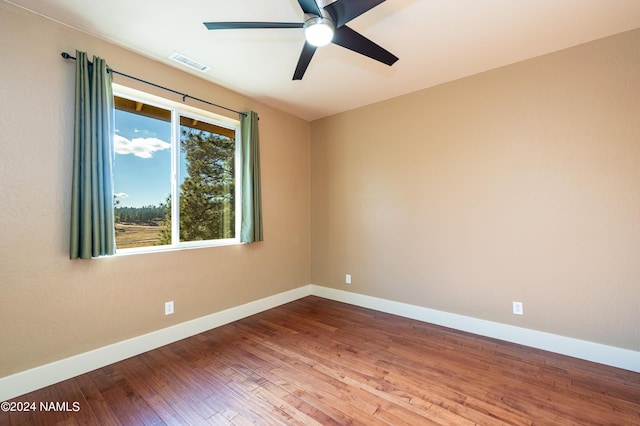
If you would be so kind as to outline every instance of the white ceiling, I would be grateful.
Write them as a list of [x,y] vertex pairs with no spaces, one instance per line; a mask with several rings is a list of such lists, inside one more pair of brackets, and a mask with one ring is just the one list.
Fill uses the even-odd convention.
[[[640,0],[388,0],[352,21],[348,25],[399,57],[399,61],[390,67],[335,45],[318,48],[302,81],[291,81],[304,40],[301,29],[207,31],[203,21],[255,21],[302,22],[303,14],[296,0],[11,0],[10,2],[75,28],[249,96],[271,106],[308,120],[312,120],[404,94],[614,34],[640,27]],[[211,67],[206,73],[191,71],[167,58],[174,50]],[[144,71],[117,69],[144,79]],[[321,5],[332,1],[318,0]]]

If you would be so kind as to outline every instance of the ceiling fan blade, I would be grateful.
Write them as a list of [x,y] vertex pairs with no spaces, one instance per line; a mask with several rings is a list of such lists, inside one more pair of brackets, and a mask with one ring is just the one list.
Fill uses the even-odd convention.
[[305,13],[313,14],[317,16],[321,16],[321,13],[319,8],[315,0],[298,0],[298,2],[300,6],[304,12]]
[[293,28],[303,28],[304,23],[295,23],[273,22],[204,22],[205,27],[210,30],[231,29],[270,29]]
[[317,47],[307,42],[305,42],[297,65],[294,73],[293,80],[301,80],[317,48]]
[[333,43],[351,50],[388,65],[390,66],[396,62],[399,58],[380,46],[360,34],[347,26],[342,26],[336,30],[332,42]]
[[385,1],[386,0],[338,0],[324,7],[324,10],[327,11],[332,18],[337,28],[340,27],[357,17]]

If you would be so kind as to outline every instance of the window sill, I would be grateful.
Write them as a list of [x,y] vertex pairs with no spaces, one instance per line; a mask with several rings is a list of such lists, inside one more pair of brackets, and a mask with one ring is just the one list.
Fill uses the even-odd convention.
[[237,239],[230,239],[226,240],[221,240],[214,242],[206,241],[208,242],[199,242],[184,243],[180,245],[153,246],[134,248],[117,249],[115,254],[111,257],[129,256],[132,255],[154,253],[189,250],[206,248],[230,246],[235,245],[244,245]]

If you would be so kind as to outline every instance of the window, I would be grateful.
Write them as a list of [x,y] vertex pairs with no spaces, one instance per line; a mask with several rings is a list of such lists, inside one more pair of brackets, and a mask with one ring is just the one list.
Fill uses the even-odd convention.
[[239,122],[166,100],[123,89],[117,90],[114,84],[115,126],[114,206],[117,250],[130,249],[146,251],[170,248],[238,243],[240,214],[239,173],[240,145],[237,139]]

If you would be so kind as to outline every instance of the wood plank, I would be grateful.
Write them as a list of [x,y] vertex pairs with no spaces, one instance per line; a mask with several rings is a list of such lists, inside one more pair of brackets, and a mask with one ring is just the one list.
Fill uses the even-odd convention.
[[441,327],[316,297],[307,297],[20,397],[13,401],[79,401],[80,412],[60,412],[0,413],[0,425],[45,424],[117,424],[312,425],[339,425],[343,424],[392,425],[527,425],[542,424],[565,425],[640,425],[640,374]]

